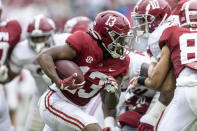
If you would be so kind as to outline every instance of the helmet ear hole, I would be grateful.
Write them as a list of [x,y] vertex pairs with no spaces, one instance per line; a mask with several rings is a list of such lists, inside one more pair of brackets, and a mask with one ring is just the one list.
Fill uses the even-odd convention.
[[101,15],[101,18],[105,16],[106,15]]

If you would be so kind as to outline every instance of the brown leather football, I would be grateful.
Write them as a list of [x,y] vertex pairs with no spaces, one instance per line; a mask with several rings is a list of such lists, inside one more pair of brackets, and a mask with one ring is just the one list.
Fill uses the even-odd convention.
[[57,60],[55,63],[57,73],[62,80],[70,76],[75,73],[77,73],[76,82],[76,84],[78,84],[84,81],[84,79],[85,81],[84,76],[80,68],[77,64],[72,61],[66,60]]

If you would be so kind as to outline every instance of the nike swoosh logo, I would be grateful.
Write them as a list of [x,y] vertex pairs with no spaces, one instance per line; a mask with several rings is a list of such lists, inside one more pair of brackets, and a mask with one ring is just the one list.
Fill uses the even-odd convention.
[[110,68],[109,67],[109,72],[115,72],[117,70],[114,70]]

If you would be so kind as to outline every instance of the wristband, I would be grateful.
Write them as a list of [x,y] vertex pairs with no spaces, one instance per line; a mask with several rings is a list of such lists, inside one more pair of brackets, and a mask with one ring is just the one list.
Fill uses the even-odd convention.
[[145,83],[146,77],[144,77],[140,76],[137,80],[138,84],[145,86]]

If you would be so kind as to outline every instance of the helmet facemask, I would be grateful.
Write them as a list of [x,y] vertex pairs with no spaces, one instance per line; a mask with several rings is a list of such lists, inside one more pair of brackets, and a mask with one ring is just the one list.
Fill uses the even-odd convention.
[[106,46],[103,42],[103,45],[108,52],[110,53],[113,58],[117,58],[124,59],[125,57],[126,52],[127,52],[126,48],[128,48],[127,45],[133,35],[132,36],[130,32],[129,31],[128,35],[120,34],[112,30],[108,29],[106,29],[112,41],[111,43]]
[[[148,38],[149,34],[151,33],[158,27],[164,23],[168,16],[168,13],[164,12],[166,13],[156,13],[155,14],[156,10],[155,11],[151,13],[150,9],[151,7],[150,3],[149,6],[148,4],[144,12],[145,13],[140,14],[142,13],[136,13],[138,12],[131,13],[131,17],[132,17],[134,21],[134,25],[133,27],[135,31],[136,29],[136,35],[137,37],[142,36],[145,38]],[[142,28],[142,27],[144,27],[143,31]],[[165,7],[164,10],[166,9]]]
[[53,40],[52,38],[53,34],[49,33],[45,33],[41,35],[27,35],[28,42],[30,46],[37,54],[44,50],[48,48],[53,44]]
[[137,37],[149,38],[148,37],[150,32],[149,27],[151,23],[154,23],[152,22],[156,19],[155,18],[153,15],[147,14],[143,14],[131,13],[131,17],[133,18],[134,22],[134,26],[132,28],[137,31],[135,33]]

